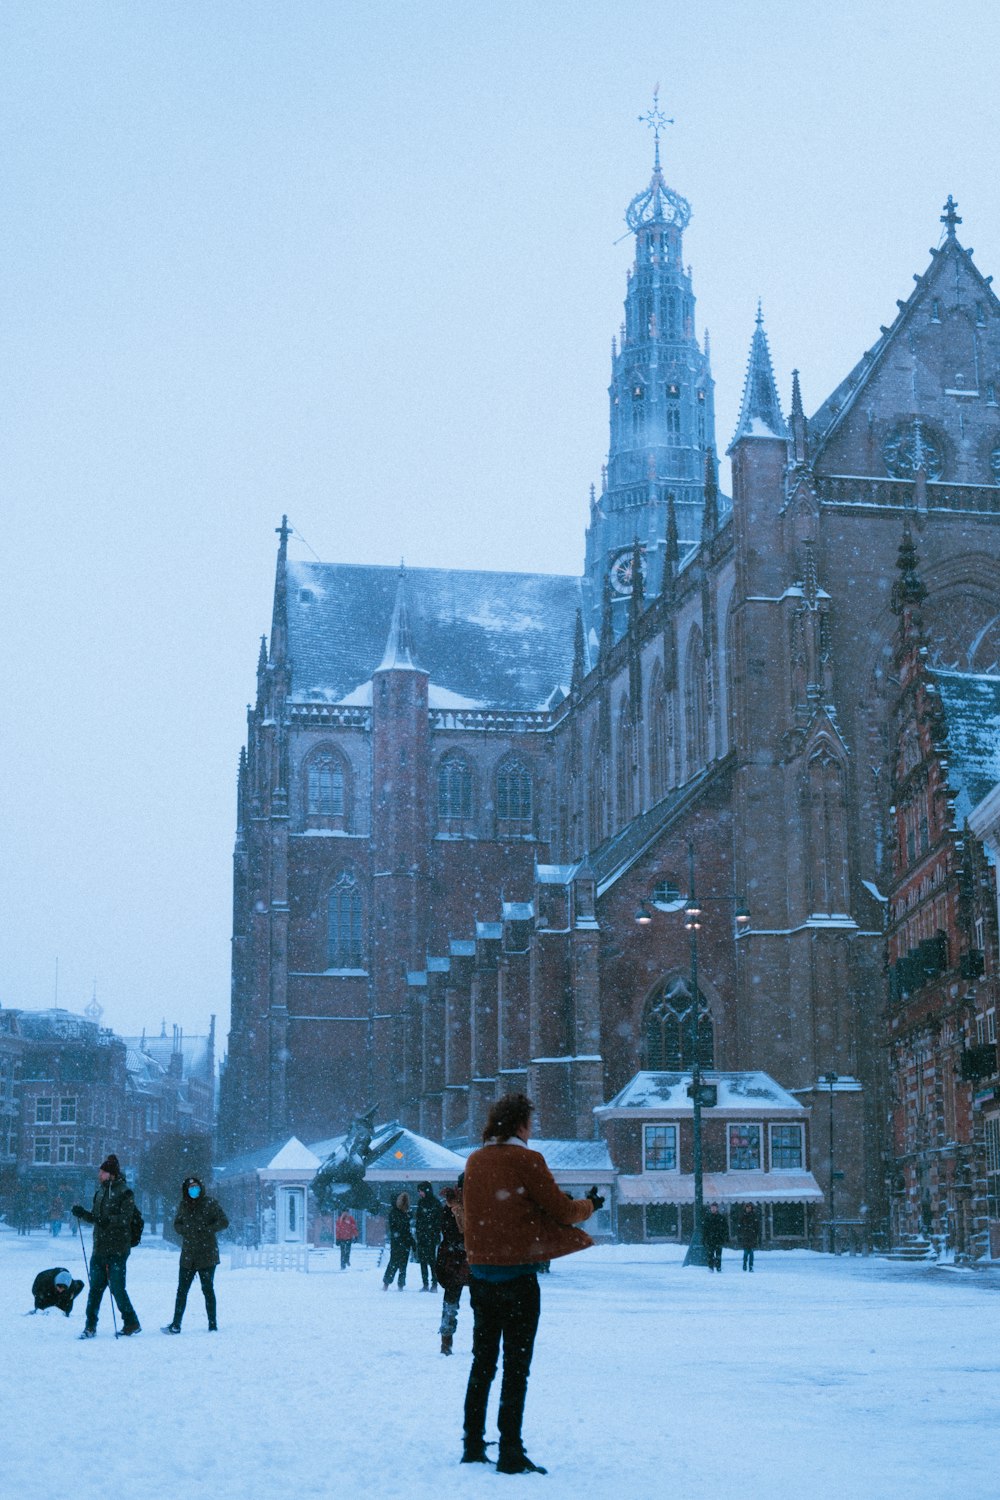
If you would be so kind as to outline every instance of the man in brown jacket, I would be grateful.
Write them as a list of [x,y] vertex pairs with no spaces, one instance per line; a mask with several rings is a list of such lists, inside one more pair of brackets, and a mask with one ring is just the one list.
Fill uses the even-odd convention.
[[504,1358],[498,1422],[500,1440],[497,1471],[505,1473],[547,1472],[530,1460],[523,1448],[521,1430],[528,1377],[540,1310],[538,1264],[591,1246],[592,1238],[572,1225],[588,1218],[603,1202],[594,1188],[584,1200],[571,1199],[558,1188],[541,1154],[528,1149],[533,1105],[523,1094],[502,1097],[492,1108],[483,1132],[484,1146],[469,1157],[465,1171],[464,1196],[465,1240],[470,1272],[470,1294],[474,1313],[473,1358],[464,1407],[464,1463],[486,1462],[485,1423],[489,1391],[496,1372],[502,1339]]

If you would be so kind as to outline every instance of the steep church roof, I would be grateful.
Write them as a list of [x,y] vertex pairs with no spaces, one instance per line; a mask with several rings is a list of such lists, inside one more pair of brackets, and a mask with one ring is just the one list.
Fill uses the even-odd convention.
[[[489,707],[526,710],[544,708],[558,690],[568,691],[572,676],[575,622],[582,604],[581,579],[562,575],[508,573],[445,569],[406,569],[407,651],[431,677],[431,702],[456,708]],[[399,596],[399,570],[393,567],[289,561],[287,565],[287,610],[292,702],[365,702],[365,686],[384,661]]]
[[958,792],[957,805],[959,816],[963,818],[1000,782],[1000,677],[986,674],[968,674],[944,670],[933,670],[929,675],[937,686],[945,712],[949,763],[948,781]]
[[945,225],[943,243],[930,251],[933,260],[924,274],[914,276],[915,287],[907,299],[897,301],[897,315],[890,324],[882,326],[879,338],[821,405],[809,421],[810,440],[814,461],[841,426],[876,373],[885,363],[888,351],[899,342],[917,309],[927,304],[941,287],[947,276],[955,286],[960,275],[968,274],[980,295],[996,310],[999,305],[990,285],[992,278],[983,276],[972,260],[972,249],[961,246],[955,230],[962,221],[956,212],[957,206],[950,194],[940,220]]

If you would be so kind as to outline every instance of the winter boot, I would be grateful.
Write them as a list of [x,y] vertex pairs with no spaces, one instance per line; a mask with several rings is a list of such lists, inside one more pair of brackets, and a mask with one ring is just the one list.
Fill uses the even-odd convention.
[[177,1335],[181,1333],[181,1328],[172,1323],[161,1328],[161,1330],[164,1334],[173,1335]]
[[532,1473],[546,1474],[547,1470],[543,1467],[533,1463],[524,1451],[520,1449],[501,1451],[496,1466],[497,1473],[513,1474]]
[[85,1327],[84,1329],[78,1337],[82,1340],[85,1339],[91,1339],[96,1337],[96,1328]]
[[213,1320],[208,1323],[208,1331],[213,1332],[218,1331],[218,1327],[217,1322]]
[[121,1330],[121,1336],[126,1337],[135,1335],[141,1333],[141,1326],[137,1321],[123,1326]]
[[471,1439],[467,1437],[464,1441],[463,1455],[460,1463],[467,1464],[473,1463],[484,1464],[490,1462],[483,1439]]
[[441,1354],[451,1356],[453,1352],[453,1336],[450,1334],[441,1334]]

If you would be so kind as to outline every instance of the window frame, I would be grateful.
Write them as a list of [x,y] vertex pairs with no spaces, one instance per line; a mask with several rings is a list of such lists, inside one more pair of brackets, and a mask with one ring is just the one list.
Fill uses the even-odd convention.
[[[771,1171],[805,1171],[805,1137],[804,1126],[801,1122],[793,1121],[777,1121],[768,1123],[768,1160]],[[780,1131],[797,1132],[799,1143],[799,1159],[797,1165],[791,1165],[784,1163],[776,1165],[775,1154],[775,1134]]]
[[[535,777],[530,763],[515,755],[506,758],[499,763],[495,775],[495,813],[497,833],[501,837],[532,837],[534,832],[535,806]],[[516,791],[516,807],[521,810],[525,805],[524,788],[527,787],[527,816],[520,811],[514,816],[511,812],[511,783],[516,780],[518,784]]]
[[[642,1132],[643,1172],[670,1173],[679,1173],[679,1134],[677,1122],[663,1121],[643,1125]],[[672,1154],[673,1161],[672,1165],[660,1166],[653,1165],[650,1160],[655,1148],[651,1149],[650,1136],[652,1132],[663,1132],[665,1137],[672,1137],[672,1145],[665,1144],[665,1149]]]
[[[727,1171],[754,1172],[764,1172],[763,1157],[764,1133],[761,1121],[745,1120],[747,1121],[727,1121],[726,1139],[727,1159]],[[756,1132],[757,1140],[757,1166],[734,1163],[733,1131]]]
[[[353,785],[350,763],[337,745],[327,742],[311,747],[302,760],[300,771],[302,792],[303,825],[307,829],[324,829],[337,832],[350,830],[352,806],[351,802]],[[330,806],[324,807],[318,777],[325,768],[330,776]],[[313,792],[313,777],[318,778],[315,800]],[[339,810],[336,791],[339,776]]]
[[[476,803],[473,769],[467,756],[457,749],[448,749],[440,758],[437,765],[436,790],[437,827],[440,834],[456,836],[465,835],[473,831]],[[456,789],[459,797],[455,802]]]
[[34,1124],[39,1125],[53,1125],[54,1103],[54,1096],[35,1096],[35,1111]]
[[78,1113],[78,1096],[65,1096],[60,1098],[59,1111],[59,1125],[76,1125]]
[[[364,933],[364,903],[361,887],[353,870],[342,870],[328,890],[326,912],[326,972],[365,973]],[[344,898],[348,904],[347,917],[348,937],[343,939],[341,925]],[[333,935],[334,901],[337,900],[338,925],[336,950]],[[344,893],[338,898],[338,892]]]
[[51,1142],[51,1136],[45,1135],[43,1136],[35,1136],[33,1143],[33,1165],[52,1165]]

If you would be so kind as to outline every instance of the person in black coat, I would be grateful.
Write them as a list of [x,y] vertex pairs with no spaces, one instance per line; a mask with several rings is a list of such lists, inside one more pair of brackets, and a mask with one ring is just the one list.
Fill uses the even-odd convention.
[[204,1185],[198,1177],[191,1176],[184,1180],[180,1203],[174,1221],[174,1231],[182,1238],[178,1285],[172,1321],[161,1330],[168,1334],[179,1334],[188,1294],[196,1273],[199,1278],[205,1302],[209,1331],[217,1331],[217,1307],[214,1286],[215,1267],[220,1263],[217,1235],[229,1227],[228,1218],[218,1202],[205,1194]]
[[760,1222],[756,1207],[751,1203],[746,1203],[742,1206],[737,1223],[737,1232],[738,1242],[743,1253],[742,1268],[744,1272],[752,1272],[754,1268],[754,1253],[760,1244]]
[[435,1268],[437,1281],[443,1291],[442,1315],[439,1330],[441,1338],[441,1354],[452,1355],[462,1289],[469,1285],[470,1276],[464,1242],[463,1173],[454,1188],[444,1188],[445,1204],[442,1215],[442,1232],[436,1256]]
[[75,1300],[85,1286],[82,1281],[73,1279],[67,1269],[62,1267],[56,1267],[39,1272],[32,1284],[35,1311],[43,1311],[55,1306],[69,1318]]
[[703,1241],[708,1254],[708,1268],[721,1273],[722,1248],[729,1240],[727,1223],[717,1204],[712,1204],[703,1222]]
[[406,1269],[410,1253],[415,1246],[410,1223],[409,1204],[409,1195],[405,1192],[400,1192],[389,1211],[387,1227],[390,1250],[390,1258],[383,1280],[383,1289],[387,1291],[398,1271],[398,1288],[401,1292],[405,1288]]
[[415,1233],[416,1255],[420,1265],[423,1291],[435,1291],[438,1285],[435,1269],[435,1261],[442,1232],[443,1210],[430,1181],[418,1183],[418,1198],[415,1214]]
[[141,1223],[133,1193],[122,1174],[117,1156],[110,1153],[98,1170],[99,1184],[90,1210],[75,1204],[71,1211],[75,1217],[94,1226],[93,1245],[90,1263],[90,1285],[82,1339],[95,1337],[100,1305],[108,1285],[122,1315],[122,1334],[128,1336],[140,1333],[141,1327],[126,1289],[126,1263],[132,1247],[133,1222]]

